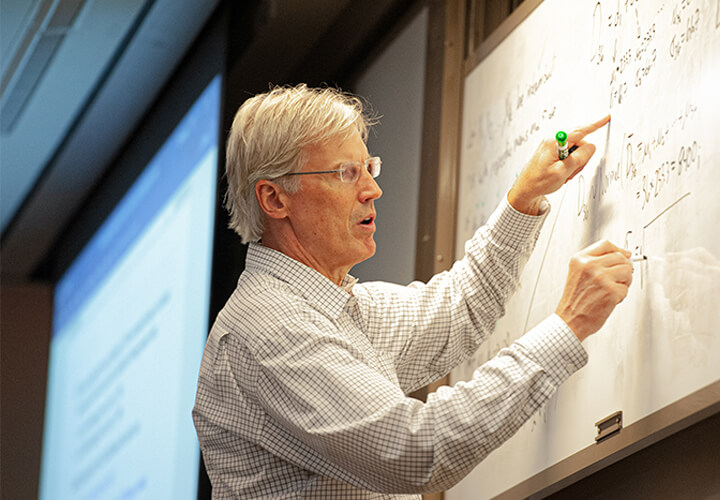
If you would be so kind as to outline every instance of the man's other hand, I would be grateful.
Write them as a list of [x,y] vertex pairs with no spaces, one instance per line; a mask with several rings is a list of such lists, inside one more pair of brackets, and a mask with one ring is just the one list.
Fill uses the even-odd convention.
[[574,255],[569,264],[569,272],[564,292],[556,311],[581,341],[601,328],[617,304],[625,298],[632,280],[632,265],[629,259],[631,252],[618,247],[603,239]]

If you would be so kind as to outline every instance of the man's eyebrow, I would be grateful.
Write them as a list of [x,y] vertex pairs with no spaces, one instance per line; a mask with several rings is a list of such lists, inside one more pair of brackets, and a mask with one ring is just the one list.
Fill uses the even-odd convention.
[[370,155],[363,160],[346,159],[342,160],[339,161],[340,164],[345,163],[363,163],[370,159],[371,158],[372,158],[376,155]]

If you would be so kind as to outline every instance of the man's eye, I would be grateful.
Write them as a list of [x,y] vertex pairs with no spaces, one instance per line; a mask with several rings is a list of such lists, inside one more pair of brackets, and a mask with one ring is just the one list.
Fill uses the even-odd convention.
[[350,179],[351,179],[355,178],[358,174],[359,173],[359,169],[357,165],[355,164],[350,163],[344,165],[344,176]]

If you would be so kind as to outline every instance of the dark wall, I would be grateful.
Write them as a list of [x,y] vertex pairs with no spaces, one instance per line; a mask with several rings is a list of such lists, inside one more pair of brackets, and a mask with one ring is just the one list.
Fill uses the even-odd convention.
[[0,443],[0,498],[18,500],[37,499],[38,487],[45,395],[48,349],[50,338],[52,306],[52,286],[43,284],[2,286],[0,293],[0,430],[2,437]]

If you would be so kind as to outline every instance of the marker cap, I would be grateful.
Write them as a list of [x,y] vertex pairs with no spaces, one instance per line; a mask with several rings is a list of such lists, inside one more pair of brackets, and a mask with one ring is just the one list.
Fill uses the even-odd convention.
[[567,141],[567,136],[566,132],[562,131],[558,131],[555,136],[556,140],[561,147],[565,145]]

